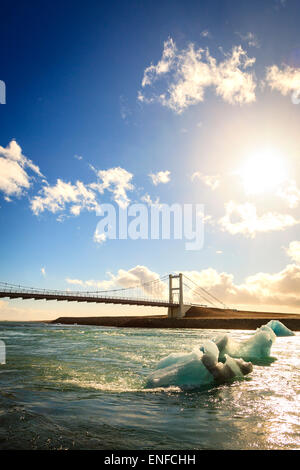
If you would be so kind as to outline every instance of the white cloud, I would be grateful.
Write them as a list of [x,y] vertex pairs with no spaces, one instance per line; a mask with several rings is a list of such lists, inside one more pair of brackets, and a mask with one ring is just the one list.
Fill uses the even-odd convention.
[[[300,309],[300,266],[294,265],[288,265],[282,270],[273,274],[260,272],[246,278],[244,282],[240,284],[235,284],[233,275],[225,272],[220,273],[212,268],[205,269],[201,271],[193,271],[184,273],[192,280],[225,303],[237,307],[253,306],[257,310],[262,307],[267,307],[271,306],[275,308],[283,307],[288,308]],[[193,300],[200,302],[200,297],[194,293]]]
[[200,172],[194,172],[191,177],[192,182],[193,181],[196,179],[198,179],[203,182],[213,190],[217,189],[219,187],[220,183],[220,176],[218,175],[205,175]]
[[96,231],[94,233],[93,239],[95,243],[102,244],[106,241],[107,235],[104,233],[99,233],[96,228]]
[[113,197],[116,203],[122,208],[126,208],[130,201],[126,191],[133,191],[134,187],[131,181],[134,175],[121,167],[117,167],[106,170],[95,171],[97,175],[101,182],[91,184],[90,187],[98,190],[102,194],[105,189],[113,193]]
[[276,65],[274,65],[266,68],[266,83],[270,86],[272,90],[276,90],[285,96],[289,93],[293,95],[293,99],[297,100],[297,97],[299,100],[300,88],[300,69],[285,65],[280,68]]
[[298,241],[292,241],[291,243],[290,241],[288,248],[286,248],[286,252],[289,257],[295,262],[300,265],[300,242]]
[[[223,231],[226,231],[234,235],[237,234],[242,234],[248,237],[254,238],[258,232],[280,231],[293,226],[294,226],[300,222],[292,216],[287,214],[280,214],[273,212],[267,212],[260,216],[257,213],[256,206],[250,203],[238,204],[233,201],[231,201],[225,204],[225,215],[218,221]],[[236,221],[231,221],[233,217]]]
[[149,194],[147,192],[145,195],[141,197],[141,200],[150,206],[159,204],[159,197],[156,198],[153,202]]
[[42,177],[39,167],[22,154],[22,149],[14,139],[5,147],[0,146],[0,191],[3,192],[7,201],[11,201],[10,196],[21,196],[24,192],[30,188],[32,177],[27,173],[26,169],[28,168],[33,172],[40,177]]
[[90,211],[98,209],[98,205],[95,192],[90,189],[89,187],[84,185],[81,181],[77,181],[74,185],[72,183],[63,181],[58,179],[56,184],[52,186],[45,184],[40,191],[40,195],[35,196],[31,201],[31,208],[34,214],[37,215],[47,210],[53,213],[66,210],[66,204],[70,204],[70,213],[74,215],[79,215],[82,209],[86,209]]
[[[213,268],[209,268],[198,271],[182,271],[186,276],[226,304],[233,305],[237,308],[253,306],[257,310],[263,307],[267,308],[271,306],[275,308],[279,307],[300,309],[300,266],[292,264],[287,266],[279,272],[271,273],[260,272],[245,278],[243,282],[239,284],[235,283],[233,274],[225,272],[219,272]],[[107,290],[111,289],[135,287],[146,282],[144,289],[145,294],[160,298],[165,298],[168,294],[168,287],[167,283],[160,281],[155,283],[156,287],[153,292],[153,285],[146,283],[156,281],[160,277],[158,273],[151,271],[148,267],[138,265],[133,268],[128,270],[119,269],[116,275],[108,273],[110,280],[91,280],[85,281],[78,279],[66,279],[66,283],[76,286],[80,286],[87,290],[91,289]],[[205,299],[201,299],[195,290],[191,290],[189,295],[185,289],[185,301],[192,301],[196,303],[206,303]]]
[[41,271],[42,276],[45,277],[46,276],[46,272],[45,267],[42,267],[40,271]]
[[[75,184],[58,179],[55,185],[51,186],[45,181],[43,188],[38,192],[40,193],[31,200],[31,208],[35,215],[37,215],[47,210],[53,213],[61,212],[66,210],[68,205],[70,214],[76,216],[80,215],[82,210],[97,211],[99,208],[98,194],[103,194],[105,190],[113,193],[113,198],[118,205],[123,208],[127,206],[130,200],[127,195],[127,191],[131,191],[135,188],[130,182],[133,175],[122,168],[118,167],[107,170],[102,170],[98,171],[93,168],[99,179],[99,181],[87,185],[78,180]],[[57,220],[62,221],[63,217],[61,217]]]
[[215,93],[225,101],[231,104],[243,104],[255,101],[255,85],[254,75],[245,71],[255,63],[255,58],[249,58],[241,46],[235,46],[232,50],[231,54],[227,54],[222,62],[217,63],[216,59],[210,55],[209,50],[198,49],[192,44],[186,49],[179,51],[176,47],[175,43],[171,38],[165,42],[161,60],[156,64],[145,69],[141,87],[151,86],[160,78],[168,78],[166,91],[155,93],[149,98],[139,91],[139,101],[150,102],[157,101],[179,114],[189,106],[203,101],[205,89],[211,86],[215,87]]
[[160,276],[145,266],[138,265],[128,270],[119,269],[117,275],[113,275],[112,273],[108,273],[110,280],[89,280],[85,281],[67,278],[66,282],[70,284],[80,285],[84,287],[95,288],[104,290],[135,287],[144,284],[143,289],[144,293],[148,295],[157,296],[157,298],[166,297],[168,290],[168,285],[160,280],[153,285],[151,281],[157,281]]
[[78,285],[83,286],[84,284],[85,283],[81,280],[77,279],[66,278],[66,282],[69,284],[74,285]]
[[153,184],[156,185],[161,184],[159,183],[165,184],[169,182],[170,180],[170,171],[166,170],[168,171],[160,171],[155,174],[153,173],[149,174],[149,176],[151,179]]
[[279,197],[286,201],[288,205],[288,207],[293,208],[297,207],[300,201],[300,190],[297,186],[296,182],[294,180],[290,180],[284,185],[278,188],[277,192],[276,193]]
[[164,42],[164,46],[161,60],[156,65],[151,65],[145,69],[143,78],[142,83],[142,87],[144,87],[151,84],[157,79],[159,75],[169,72],[171,66],[176,55],[176,47],[175,43],[172,38],[170,38]]
[[81,156],[76,154],[75,153],[74,158],[78,160],[82,160],[84,158]]

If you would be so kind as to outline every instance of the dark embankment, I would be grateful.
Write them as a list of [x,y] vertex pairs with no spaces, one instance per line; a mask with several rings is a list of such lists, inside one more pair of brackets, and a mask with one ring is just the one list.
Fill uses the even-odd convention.
[[300,331],[300,315],[294,314],[287,314],[239,311],[235,310],[223,310],[198,307],[192,307],[184,319],[169,318],[166,316],[152,316],[128,317],[124,316],[114,317],[59,317],[51,323],[89,325],[113,327],[152,328],[188,328],[211,329],[233,329],[254,330],[272,319],[276,319],[284,323],[290,329],[296,331]]

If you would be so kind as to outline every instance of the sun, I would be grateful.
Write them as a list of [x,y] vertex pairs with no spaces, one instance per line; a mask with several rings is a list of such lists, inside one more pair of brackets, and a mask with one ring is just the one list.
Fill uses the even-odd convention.
[[255,194],[265,192],[270,192],[282,184],[287,177],[287,170],[285,162],[283,158],[279,152],[273,149],[263,149],[265,150],[258,151],[250,156],[242,167],[238,172],[246,193],[251,194]]

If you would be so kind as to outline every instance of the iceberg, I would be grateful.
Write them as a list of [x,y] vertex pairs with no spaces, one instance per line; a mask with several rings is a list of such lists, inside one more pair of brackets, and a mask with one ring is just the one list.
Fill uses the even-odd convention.
[[221,361],[225,359],[226,354],[232,357],[237,358],[256,360],[266,359],[271,357],[271,348],[276,338],[276,336],[271,328],[264,326],[259,329],[245,341],[239,342],[234,340],[228,335],[219,336],[215,341],[219,351],[219,357]]
[[155,370],[148,376],[146,386],[148,388],[172,387],[173,386],[183,389],[190,389],[199,388],[212,385],[216,383],[222,383],[235,378],[240,378],[252,372],[253,368],[252,364],[244,362],[242,359],[235,359],[226,354],[224,363],[218,362],[219,352],[216,344],[206,339],[200,346],[189,353],[174,353],[161,360],[157,365]]
[[295,334],[278,320],[271,320],[266,324],[257,329],[255,333],[246,340],[241,342],[236,341],[228,335],[221,335],[214,341],[219,351],[219,357],[222,362],[225,358],[226,354],[236,358],[242,358],[245,360],[258,361],[266,359],[271,359],[271,348],[277,336],[291,336]]
[[295,334],[279,321],[275,320],[271,320],[267,324],[260,327],[247,339],[243,341],[236,341],[227,334],[222,335],[218,337],[213,341],[207,340],[202,340],[201,344],[191,352],[187,353],[172,353],[158,362],[155,369],[147,378],[146,388],[174,387],[178,387],[182,389],[187,389],[198,388],[227,382],[226,381],[244,377],[253,371],[253,363],[261,364],[264,363],[268,364],[274,360],[271,356],[271,348],[277,336],[290,336]]
[[287,328],[284,324],[277,320],[272,320],[268,322],[266,326],[267,326],[272,329],[276,336],[280,337],[289,336],[294,336],[295,334],[294,332]]
[[205,354],[210,356],[214,361],[214,362],[218,362],[219,354],[219,350],[217,346],[213,341],[209,340],[203,340],[199,348],[199,350]]

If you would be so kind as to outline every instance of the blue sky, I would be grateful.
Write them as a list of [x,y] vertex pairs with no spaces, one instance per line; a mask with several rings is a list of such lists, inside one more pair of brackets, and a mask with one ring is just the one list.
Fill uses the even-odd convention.
[[[298,102],[300,71],[299,2],[291,0],[239,1],[207,1],[83,2],[2,2],[0,79],[6,83],[6,105],[0,105],[0,204],[1,248],[0,279],[12,283],[62,289],[100,287],[105,279],[111,287],[124,286],[133,280],[147,280],[174,271],[183,271],[230,305],[269,310],[298,311],[300,278],[299,206],[300,202],[299,141],[300,108]],[[162,203],[205,204],[205,244],[199,251],[187,251],[183,240],[107,240],[98,244],[94,235],[99,218],[95,211],[95,204],[112,203],[118,206],[118,191],[125,191],[127,204],[143,201],[144,196]],[[87,313],[81,307],[0,301],[0,319],[54,317],[65,311],[81,314],[100,312],[91,305]],[[71,203],[67,196],[69,190],[77,200]],[[151,175],[158,175],[158,184],[154,184]],[[103,314],[113,311],[103,306]]]

